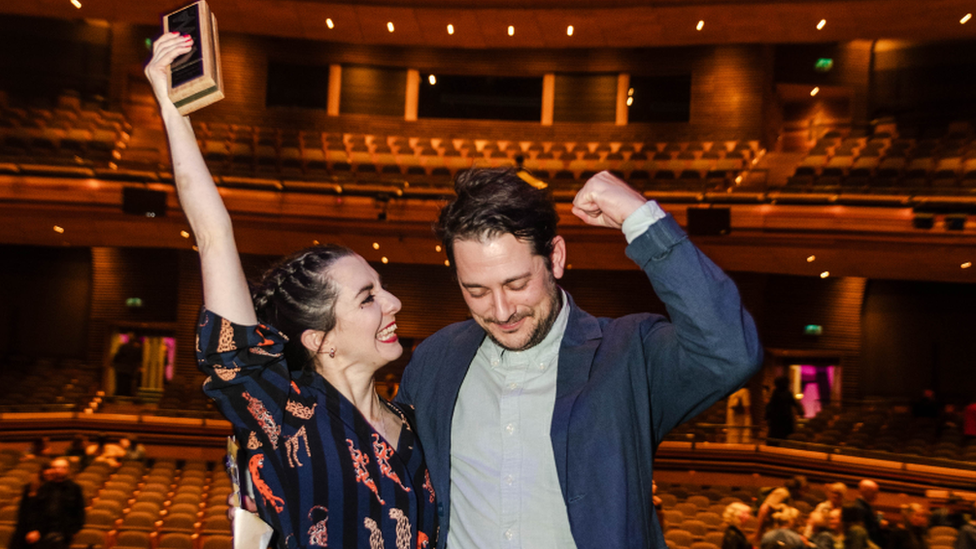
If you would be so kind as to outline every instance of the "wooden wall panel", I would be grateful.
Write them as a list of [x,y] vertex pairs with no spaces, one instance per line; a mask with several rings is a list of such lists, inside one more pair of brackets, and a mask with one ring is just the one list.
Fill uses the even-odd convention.
[[[760,139],[762,132],[764,95],[771,78],[766,47],[758,45],[636,49],[562,50],[446,50],[431,48],[360,46],[267,38],[226,33],[221,35],[222,59],[227,99],[194,115],[194,120],[341,132],[429,137],[479,137],[500,139],[579,140]],[[421,120],[409,123],[403,120],[403,90],[376,92],[369,101],[375,102],[371,112],[390,112],[383,115],[352,114],[340,104],[340,117],[328,117],[324,109],[264,108],[268,60],[288,61],[298,58],[310,64],[416,69],[424,73],[524,76],[541,76],[546,73],[616,74],[623,71],[649,75],[692,74],[691,122],[615,126],[611,115],[607,124],[564,122],[545,127],[538,123],[455,120]],[[357,113],[369,107],[353,107]],[[348,90],[342,93],[348,103]],[[343,89],[348,89],[343,75]]]
[[[137,325],[170,326],[176,321],[178,280],[175,250],[95,247],[92,251],[92,276],[91,309],[89,322],[88,357],[91,363],[100,363],[103,359],[105,345],[113,326],[120,325],[133,326]],[[142,299],[143,307],[126,307],[126,298],[137,297]]]
[[[763,321],[760,327],[760,335],[766,348],[793,351],[809,351],[816,356],[832,355],[841,358],[843,391],[844,398],[860,397],[861,355],[862,336],[861,313],[867,279],[852,277],[823,279],[807,277],[785,276],[774,276],[769,278],[766,290]],[[804,335],[804,327],[810,324],[823,326],[823,336]]]

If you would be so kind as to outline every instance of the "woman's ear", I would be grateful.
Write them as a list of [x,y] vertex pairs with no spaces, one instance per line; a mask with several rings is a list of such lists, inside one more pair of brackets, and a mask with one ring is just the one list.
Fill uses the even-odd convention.
[[303,346],[313,354],[320,354],[326,352],[329,350],[327,342],[326,333],[320,330],[308,329],[303,331],[300,338]]

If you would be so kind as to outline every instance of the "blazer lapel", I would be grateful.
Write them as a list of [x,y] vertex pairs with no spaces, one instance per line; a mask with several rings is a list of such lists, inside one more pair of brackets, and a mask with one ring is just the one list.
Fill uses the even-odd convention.
[[428,464],[440,502],[438,506],[443,518],[449,506],[451,435],[455,405],[461,385],[483,339],[486,335],[480,326],[471,319],[451,341],[451,347],[440,357],[443,363],[435,369],[436,375],[431,381],[432,394],[428,400],[434,407],[433,413],[429,414],[432,424],[432,432],[423,434],[431,436],[433,440],[429,442],[422,438],[422,442],[425,446]]
[[576,399],[587,383],[596,350],[600,344],[602,333],[599,322],[596,318],[577,307],[571,296],[566,293],[570,316],[560,348],[558,359],[557,388],[550,433],[558,475],[564,498],[566,499],[568,446],[567,440],[571,412]]

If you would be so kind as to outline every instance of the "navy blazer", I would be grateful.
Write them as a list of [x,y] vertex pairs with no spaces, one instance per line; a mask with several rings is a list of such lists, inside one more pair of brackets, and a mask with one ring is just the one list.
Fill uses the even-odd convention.
[[[627,247],[626,254],[646,272],[658,297],[666,304],[671,320],[652,314],[630,315],[616,319],[596,318],[577,307],[569,297],[570,316],[558,357],[557,391],[550,433],[561,490],[566,503],[573,537],[579,549],[666,547],[652,502],[652,463],[658,443],[673,428],[743,385],[761,365],[762,353],[753,319],[742,307],[735,283],[691,243],[671,216],[658,221]],[[453,412],[460,386],[486,333],[471,319],[440,330],[419,345],[404,373],[397,400],[415,406],[418,430],[437,497],[441,528],[437,547],[444,548],[450,523],[450,451]]]

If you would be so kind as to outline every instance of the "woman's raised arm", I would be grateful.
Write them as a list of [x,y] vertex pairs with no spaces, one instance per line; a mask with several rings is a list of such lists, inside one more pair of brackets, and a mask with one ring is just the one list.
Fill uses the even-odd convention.
[[183,210],[193,231],[200,254],[205,304],[209,310],[238,324],[251,325],[257,322],[251,298],[236,246],[230,217],[197,144],[189,118],[180,114],[168,96],[167,83],[169,66],[178,56],[188,53],[193,47],[192,38],[175,33],[166,33],[156,40],[153,46],[153,56],[145,68],[145,73],[151,84],[158,103],[169,143],[177,192]]

